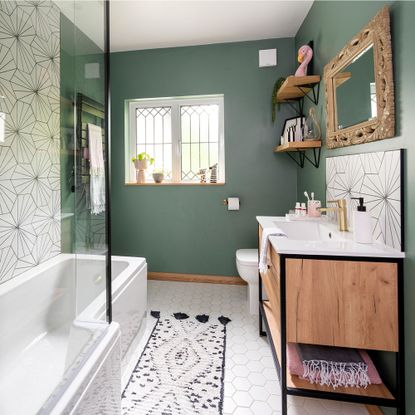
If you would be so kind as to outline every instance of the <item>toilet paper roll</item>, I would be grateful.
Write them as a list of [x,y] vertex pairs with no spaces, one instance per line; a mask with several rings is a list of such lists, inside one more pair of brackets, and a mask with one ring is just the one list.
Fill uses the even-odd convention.
[[237,197],[229,197],[228,200],[228,210],[239,210],[239,206],[240,206],[239,202],[239,198]]

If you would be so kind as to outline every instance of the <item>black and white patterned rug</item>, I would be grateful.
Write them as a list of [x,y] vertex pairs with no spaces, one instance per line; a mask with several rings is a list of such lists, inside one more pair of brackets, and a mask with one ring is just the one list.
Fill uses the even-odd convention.
[[199,315],[193,318],[183,313],[174,313],[172,317],[161,318],[159,312],[152,311],[151,315],[157,319],[157,323],[122,395],[122,415],[221,415],[223,411],[224,370],[226,339],[226,326],[231,320],[223,316],[213,319],[206,315]]

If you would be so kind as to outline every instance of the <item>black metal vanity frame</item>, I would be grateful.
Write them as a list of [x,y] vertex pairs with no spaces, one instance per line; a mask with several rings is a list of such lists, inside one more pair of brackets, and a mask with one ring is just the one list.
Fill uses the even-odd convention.
[[[405,345],[404,330],[404,300],[403,283],[404,267],[403,258],[352,257],[336,256],[310,255],[297,255],[279,254],[280,260],[280,294],[281,302],[280,306],[281,348],[281,362],[279,361],[266,315],[263,304],[263,297],[262,278],[259,272],[259,332],[260,336],[268,336],[273,357],[281,387],[282,395],[282,415],[287,415],[287,395],[333,400],[361,404],[397,408],[397,415],[405,415],[405,370],[404,349]],[[395,390],[385,384],[394,395],[396,399],[381,398],[322,391],[288,387],[287,385],[286,320],[286,265],[285,261],[287,258],[302,259],[348,261],[373,262],[381,262],[396,263],[398,270],[397,293],[398,291],[398,330],[399,352],[395,353],[396,375],[396,386]]]

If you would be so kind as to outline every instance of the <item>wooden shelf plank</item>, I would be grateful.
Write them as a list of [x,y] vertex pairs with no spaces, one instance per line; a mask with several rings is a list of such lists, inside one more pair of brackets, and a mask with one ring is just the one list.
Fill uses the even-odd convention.
[[284,82],[280,88],[277,95],[277,102],[283,102],[293,100],[304,97],[307,93],[311,90],[312,86],[318,84],[320,81],[320,75],[312,75],[310,76],[297,77],[295,76],[289,76]]
[[274,148],[273,152],[283,152],[298,151],[316,148],[320,148],[322,144],[321,140],[310,140],[311,141],[288,142],[290,143],[283,144],[278,146]]
[[[338,388],[334,389],[330,387],[309,383],[309,382],[289,373],[287,367],[287,388],[303,389],[309,391],[336,393],[376,398],[395,399],[393,395],[384,384],[378,385],[370,385],[366,388]],[[272,309],[269,301],[263,301],[264,309],[269,328],[271,332],[271,337],[270,341],[272,341],[279,361],[281,362],[281,344],[280,327],[276,320],[274,311]]]
[[124,182],[125,186],[154,186],[158,187],[163,186],[216,186],[223,186],[226,184],[223,182],[215,183],[211,183],[189,182],[170,182],[166,181],[166,182],[159,183],[151,182],[140,183],[132,182]]

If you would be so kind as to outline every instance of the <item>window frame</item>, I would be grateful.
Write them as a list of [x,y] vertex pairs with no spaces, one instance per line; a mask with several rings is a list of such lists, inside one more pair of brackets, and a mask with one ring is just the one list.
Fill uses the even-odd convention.
[[[127,113],[125,126],[127,131],[125,154],[125,184],[131,184],[135,183],[135,170],[131,159],[135,156],[136,148],[137,132],[136,109],[159,107],[171,107],[171,118],[172,158],[172,180],[165,181],[164,183],[179,185],[194,184],[201,184],[198,182],[181,180],[181,165],[182,161],[181,144],[181,117],[180,110],[181,106],[202,105],[218,105],[219,109],[218,130],[219,149],[218,160],[219,172],[217,184],[225,184],[225,160],[224,125],[224,94],[208,95],[181,97],[137,99],[126,101]],[[155,184],[149,181],[143,184]]]

